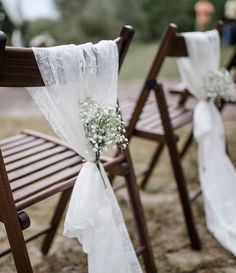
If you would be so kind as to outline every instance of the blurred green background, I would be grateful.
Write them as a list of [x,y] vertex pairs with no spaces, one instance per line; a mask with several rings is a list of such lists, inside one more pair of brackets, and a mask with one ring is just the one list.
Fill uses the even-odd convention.
[[[151,41],[159,39],[164,28],[168,23],[173,22],[177,24],[180,31],[187,31],[194,30],[194,22],[195,18],[194,9],[194,4],[198,1],[194,0],[180,0],[176,1],[158,0],[52,0],[59,15],[57,18],[49,19],[51,18],[35,20],[30,23],[26,21],[23,28],[24,36],[27,45],[31,38],[43,32],[49,32],[58,44],[72,43],[81,43],[89,40],[96,41],[100,39],[104,39],[114,37],[122,24],[129,24],[134,26],[136,30],[136,39],[140,41]],[[223,17],[224,7],[225,0],[211,0],[215,7],[213,22]],[[6,16],[4,20],[0,20],[0,29],[10,35],[13,26]]]
[[[51,35],[56,44],[64,44],[73,43],[77,44],[89,41],[95,42],[101,39],[110,39],[115,38],[121,26],[125,24],[130,24],[135,28],[136,33],[120,75],[121,79],[127,80],[134,79],[142,79],[145,75],[152,61],[154,55],[158,47],[158,42],[165,27],[171,22],[176,23],[180,32],[185,31],[193,31],[195,28],[195,17],[194,6],[197,0],[180,0],[176,1],[158,0],[46,0],[53,4],[58,16],[49,16],[42,18],[30,20],[26,19],[22,27],[21,27],[25,44],[27,47],[34,36],[46,33]],[[10,43],[10,39],[14,26],[4,11],[0,1],[0,29],[6,33],[9,38],[7,43]],[[168,59],[165,64],[161,72],[161,77],[171,79],[178,78],[178,74],[175,61]],[[217,20],[224,18],[224,8],[225,0],[211,0],[215,8],[214,14],[211,27],[215,26]],[[222,65],[228,58],[232,51],[232,47],[224,45],[223,50]],[[33,9],[33,5],[37,6],[39,4],[29,0],[28,9]],[[1,16],[1,11],[5,15]],[[18,0],[22,2],[27,0]]]

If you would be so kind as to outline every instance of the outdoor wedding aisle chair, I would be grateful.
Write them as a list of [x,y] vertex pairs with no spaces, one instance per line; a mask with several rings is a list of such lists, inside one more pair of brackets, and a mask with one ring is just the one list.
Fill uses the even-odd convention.
[[[178,100],[180,104],[185,105],[190,97],[192,97],[187,88],[178,88],[178,86],[174,86],[168,90],[171,94],[179,96],[179,100]],[[236,69],[236,48],[235,48],[229,59],[226,63],[224,67],[230,72],[231,70]],[[191,131],[187,140],[181,153],[181,158],[183,158],[187,152],[189,147],[193,142],[193,131]],[[228,104],[235,105],[235,102],[231,102],[221,101],[217,106],[221,113]],[[218,21],[216,27],[216,28],[220,34],[223,28],[223,23],[222,21]],[[199,189],[194,195],[192,199],[192,201],[196,200],[201,194],[201,190]],[[228,155],[230,156],[229,153],[228,149],[228,145],[226,142],[226,147]],[[235,73],[234,71],[233,74],[234,80],[236,83]],[[183,84],[178,85],[181,87],[182,85]]]
[[[169,92],[174,95],[178,95],[182,97],[184,100],[184,97],[187,98],[189,94],[187,90],[184,88],[182,84],[181,84],[174,86],[169,89]],[[228,60],[226,61],[225,68],[229,71],[236,68],[236,47],[235,47],[232,54],[230,56]],[[221,21],[219,21],[216,28],[221,32],[221,31],[223,27],[223,22]]]
[[[178,95],[180,103],[185,104],[188,98],[192,96],[191,95],[186,88],[185,89],[182,83],[179,84],[174,86],[169,89],[170,94],[174,95]],[[229,58],[226,62],[224,67],[229,71],[233,70],[231,69],[236,69],[236,47],[235,47],[232,54],[231,54]],[[221,34],[221,32],[223,28],[223,22],[218,20],[216,28]],[[235,74],[233,71],[234,76],[235,78]],[[232,102],[228,102],[231,104],[232,104]],[[236,82],[236,77],[235,80]]]
[[[176,134],[176,130],[186,125],[191,124],[192,120],[192,110],[186,108],[180,103],[167,103],[166,97],[161,84],[157,80],[160,71],[164,62],[167,57],[174,57],[187,56],[187,52],[183,37],[177,33],[175,24],[170,24],[167,28],[161,40],[160,45],[149,71],[147,75],[140,93],[137,99],[132,99],[124,102],[121,106],[122,113],[127,129],[127,134],[130,139],[135,136],[155,142],[157,145],[146,170],[142,173],[143,177],[141,181],[141,188],[144,189],[162,153],[166,144],[168,149],[172,167],[180,198],[190,240],[192,248],[197,250],[200,249],[200,243],[193,217],[191,206],[184,173],[181,161],[181,152],[178,151],[177,145],[178,137]],[[183,147],[183,152],[188,145],[188,137]],[[151,92],[154,93],[155,99],[150,99]]]
[[[26,243],[46,233],[41,250],[45,256],[49,250],[71,194],[76,178],[81,168],[83,159],[73,150],[67,145],[55,138],[42,133],[30,130],[24,130],[16,135],[0,140],[0,221],[4,224],[11,249],[7,249],[0,254],[2,256],[8,253],[12,252],[17,272],[22,273],[32,273],[33,271],[27,250]],[[130,155],[129,148],[120,153],[117,157],[113,158],[103,157],[102,162],[107,172],[114,175],[119,175],[125,178],[127,188],[133,212],[133,216],[135,220],[140,244],[136,250],[137,255],[142,255],[145,270],[149,273],[156,273],[156,269],[148,232],[138,188]],[[6,46],[6,36],[0,32],[0,86],[5,87],[26,87],[45,86],[32,51],[32,49],[27,48],[15,48]],[[23,230],[30,228],[30,217],[24,210],[33,205],[44,200],[57,193],[61,193],[61,195],[53,216],[49,225],[37,233],[28,238],[24,239]],[[119,65],[121,66],[133,36],[134,32],[133,28],[129,26],[124,26],[121,30],[117,39],[115,40],[119,49]]]

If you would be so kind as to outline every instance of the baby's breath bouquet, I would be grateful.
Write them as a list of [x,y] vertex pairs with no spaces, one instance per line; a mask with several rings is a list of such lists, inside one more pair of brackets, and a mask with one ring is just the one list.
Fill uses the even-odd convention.
[[236,101],[236,90],[235,83],[234,83],[232,75],[226,69],[222,68],[216,71],[209,71],[204,77],[203,81],[203,85],[202,87],[207,96],[207,97],[210,101],[219,102],[222,100],[227,101]]
[[[88,142],[95,154],[95,162],[100,172],[99,161],[101,154],[106,151],[109,146],[117,146],[122,149],[127,148],[128,140],[125,135],[125,129],[123,121],[122,122],[120,111],[118,107],[112,107],[100,105],[95,98],[91,97],[87,97],[84,101],[78,101],[78,106],[80,118],[82,119],[86,138]],[[105,182],[103,181],[105,186]]]

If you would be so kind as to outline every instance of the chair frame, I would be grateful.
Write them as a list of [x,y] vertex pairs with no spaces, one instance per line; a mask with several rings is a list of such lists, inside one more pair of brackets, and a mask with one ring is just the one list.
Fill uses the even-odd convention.
[[[3,251],[0,256],[12,252],[16,268],[18,273],[32,273],[33,271],[26,246],[26,242],[30,241],[46,233],[42,246],[42,252],[45,256],[50,248],[70,197],[76,178],[70,179],[56,186],[51,190],[24,202],[20,202],[20,204],[16,205],[13,197],[2,154],[0,149],[0,221],[4,223],[11,249]],[[126,149],[118,156],[109,161],[104,164],[105,170],[112,174],[124,176],[136,224],[140,245],[136,251],[137,255],[142,255],[145,268],[148,273],[157,273],[143,209],[140,197],[129,149]],[[22,87],[45,86],[35,59],[31,48],[15,48],[6,46],[6,35],[0,32],[0,86],[5,87]],[[22,231],[30,226],[30,219],[28,214],[22,210],[59,192],[62,192],[53,216],[50,225],[28,239],[24,239]],[[129,26],[124,26],[120,31],[117,39],[115,39],[119,50],[119,69],[122,64],[134,34],[133,28]],[[49,141],[56,142],[60,145],[64,145],[59,140],[43,134],[34,132],[37,136],[47,138]],[[25,131],[26,134],[31,132]]]
[[[188,99],[188,98],[192,96],[187,89],[177,90],[173,89],[170,89],[169,92],[174,95],[179,95],[180,97],[178,103],[181,105],[185,105]],[[180,155],[181,159],[183,159],[188,151],[190,147],[193,142],[193,129],[192,129],[183,146],[181,152],[180,150]],[[229,61],[226,65],[225,67],[228,71],[229,70],[233,67],[236,67],[236,49]],[[216,27],[215,29],[221,34],[224,22],[220,20],[217,23]],[[199,192],[190,199],[193,201],[195,201],[198,196],[200,195]],[[225,103],[223,103],[219,106],[219,110],[222,111],[224,107]]]
[[[178,152],[177,143],[178,137],[174,134],[174,130],[172,126],[170,117],[165,96],[162,85],[158,83],[157,78],[166,57],[175,57],[188,56],[186,45],[183,36],[177,32],[176,24],[170,24],[166,29],[164,33],[159,47],[143,86],[137,101],[127,128],[127,134],[129,139],[135,136],[151,140],[158,142],[158,146],[155,151],[150,161],[148,169],[144,172],[144,176],[141,184],[141,188],[145,187],[160,156],[166,143],[167,146],[173,171],[177,185],[179,195],[185,219],[186,225],[192,248],[196,250],[201,249],[201,245],[194,220],[185,178],[181,162],[181,153]],[[161,135],[151,133],[141,132],[142,133],[136,131],[136,125],[151,92],[154,92],[155,98],[160,115],[164,132],[165,134]]]

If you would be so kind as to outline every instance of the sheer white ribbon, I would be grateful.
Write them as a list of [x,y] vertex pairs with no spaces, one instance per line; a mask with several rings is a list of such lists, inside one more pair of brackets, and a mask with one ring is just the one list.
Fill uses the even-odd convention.
[[142,269],[137,258],[128,234],[121,211],[102,165],[99,165],[107,186],[105,189],[101,175],[95,163],[95,154],[87,143],[78,109],[78,98],[81,102],[88,96],[94,97],[100,104],[108,106],[116,106],[117,100],[118,51],[116,43],[112,41],[102,41],[94,45],[90,43],[77,46],[73,45],[33,49],[37,63],[46,87],[28,88],[28,90],[57,134],[87,160],[80,172],[75,184],[64,224],[64,234],[69,237],[78,238],[88,256],[88,267],[90,273],[141,273]]
[[194,136],[198,144],[198,155],[199,173],[202,191],[203,193],[206,218],[208,228],[219,242],[236,256],[236,171],[232,163],[226,153],[224,127],[221,116],[214,103],[206,101],[207,97],[202,88],[204,75],[210,70],[215,71],[219,69],[220,55],[220,40],[218,31],[214,30],[203,33],[199,32],[191,33],[183,33],[187,46],[189,57],[185,58],[179,58],[177,61],[182,78],[188,89],[199,101],[194,111]]

